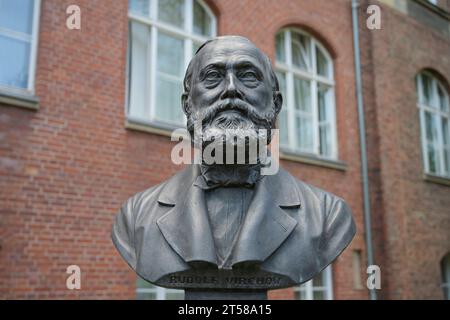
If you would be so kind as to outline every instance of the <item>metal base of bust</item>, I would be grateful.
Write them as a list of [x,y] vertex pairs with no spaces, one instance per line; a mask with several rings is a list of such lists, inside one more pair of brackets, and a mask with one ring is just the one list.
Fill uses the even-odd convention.
[[247,290],[225,289],[221,290],[215,289],[208,290],[202,289],[185,289],[185,300],[267,300],[267,290]]

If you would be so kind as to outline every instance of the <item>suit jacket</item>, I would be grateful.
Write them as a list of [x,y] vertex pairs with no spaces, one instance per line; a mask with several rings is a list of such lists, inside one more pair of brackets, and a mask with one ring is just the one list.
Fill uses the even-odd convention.
[[276,175],[266,176],[256,184],[253,198],[230,253],[222,265],[218,266],[212,233],[209,223],[205,200],[204,190],[193,185],[200,172],[198,165],[191,165],[168,180],[130,198],[121,208],[112,229],[112,240],[121,255],[134,270],[143,278],[154,283],[165,275],[190,269],[198,262],[207,263],[222,269],[230,269],[242,263],[257,263],[262,270],[287,276],[295,283],[302,283],[310,279],[332,262],[345,248],[353,238],[356,230],[350,209],[342,199],[298,180],[281,168]]

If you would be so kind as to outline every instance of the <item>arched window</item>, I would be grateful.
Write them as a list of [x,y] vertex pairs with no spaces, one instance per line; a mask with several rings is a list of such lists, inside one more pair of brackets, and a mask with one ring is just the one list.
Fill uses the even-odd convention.
[[418,105],[420,112],[422,147],[425,171],[428,174],[436,175],[446,177],[450,177],[450,138],[449,119],[450,115],[449,108],[449,98],[445,88],[442,83],[430,73],[424,72],[417,76]]
[[281,147],[288,152],[312,154],[316,156],[333,159],[337,158],[337,145],[336,132],[333,66],[331,57],[322,45],[312,36],[302,31],[295,29],[283,29],[276,36],[276,70],[284,100],[284,105],[279,117]]
[[442,281],[442,286],[445,300],[450,300],[450,253],[449,253],[442,259],[441,263]]
[[129,22],[128,79],[128,103],[127,116],[129,120],[168,128],[184,124],[185,119],[181,106],[182,82],[187,65],[195,52],[201,44],[216,35],[216,20],[211,10],[201,0],[129,0]]

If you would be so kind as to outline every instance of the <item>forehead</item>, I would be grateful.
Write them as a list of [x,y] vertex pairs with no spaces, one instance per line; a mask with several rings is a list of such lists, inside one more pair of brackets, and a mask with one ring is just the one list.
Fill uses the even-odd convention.
[[264,56],[261,51],[249,42],[241,40],[221,40],[219,41],[215,41],[206,45],[198,54],[197,66],[201,69],[206,66],[214,64],[234,65],[243,62],[250,63],[264,71],[265,61]]

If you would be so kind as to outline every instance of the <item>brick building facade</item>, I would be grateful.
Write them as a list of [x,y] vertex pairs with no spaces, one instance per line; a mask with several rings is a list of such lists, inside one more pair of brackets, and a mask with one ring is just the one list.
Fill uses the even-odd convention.
[[[118,209],[131,195],[163,181],[181,169],[169,160],[172,146],[167,128],[154,121],[138,121],[130,115],[130,88],[132,65],[128,65],[131,49],[127,51],[132,23],[147,24],[146,20],[128,9],[127,1],[43,0],[34,7],[38,28],[30,28],[30,48],[36,47],[35,71],[30,72],[25,90],[16,90],[0,85],[0,298],[33,298],[132,299],[136,297],[136,276],[117,253],[110,240],[110,229]],[[450,74],[450,46],[449,1],[442,0],[436,5],[423,1],[361,1],[359,11],[364,103],[366,115],[371,205],[375,262],[381,269],[382,288],[379,292],[380,298],[443,298],[442,264],[450,250],[450,174],[424,174],[416,76],[424,70],[435,76],[445,89],[448,101]],[[329,118],[334,156],[283,150],[281,165],[298,178],[345,198],[352,209],[358,231],[352,243],[333,264],[326,280],[333,299],[368,299],[368,292],[365,286],[366,246],[364,238],[363,200],[350,0],[289,0],[267,1],[208,0],[199,2],[210,16],[211,35],[239,34],[247,37],[268,54],[279,72],[286,77],[286,95],[296,97],[292,88],[297,74],[282,62],[284,50],[277,50],[277,34],[293,36],[304,32],[309,42],[321,49],[310,55],[314,61],[319,60],[322,49],[330,71],[325,78],[318,63],[314,75],[305,74],[309,88],[319,91],[325,86],[333,116]],[[369,30],[365,27],[366,9],[371,3],[381,7],[381,30]],[[72,30],[66,27],[67,7],[75,3],[81,10],[81,30]],[[82,273],[81,290],[67,290],[68,265],[79,265]],[[278,290],[270,293],[271,298],[293,298],[305,288]],[[158,22],[148,22],[149,36],[156,32],[178,33]],[[187,35],[184,45],[194,46],[200,37]],[[322,147],[324,142],[312,139],[312,144]],[[310,100],[320,107],[320,96]],[[197,4],[186,0],[185,6]],[[191,13],[188,20],[198,18]],[[289,53],[287,60],[294,61]]]

